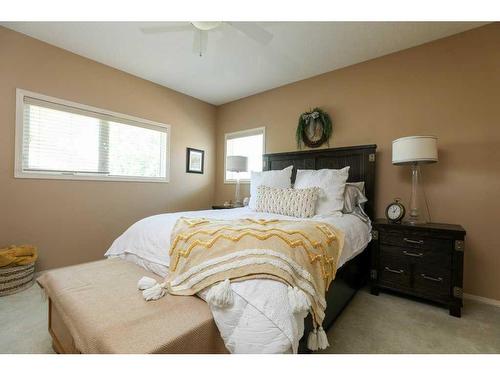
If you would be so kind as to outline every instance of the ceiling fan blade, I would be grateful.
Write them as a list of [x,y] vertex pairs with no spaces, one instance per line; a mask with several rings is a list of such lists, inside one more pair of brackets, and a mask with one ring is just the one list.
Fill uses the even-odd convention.
[[247,36],[252,39],[261,44],[268,44],[273,38],[273,34],[269,32],[254,22],[227,22],[227,23]]
[[156,34],[161,33],[174,32],[189,31],[193,29],[193,26],[190,24],[187,24],[183,25],[176,25],[164,26],[148,27],[140,28],[141,32],[145,34]]
[[208,40],[208,32],[197,29],[194,31],[193,48],[193,52],[199,55],[200,57],[206,53]]

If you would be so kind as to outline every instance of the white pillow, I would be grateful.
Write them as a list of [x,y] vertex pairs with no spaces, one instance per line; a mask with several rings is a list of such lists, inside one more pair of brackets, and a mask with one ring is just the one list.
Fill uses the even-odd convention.
[[320,189],[316,187],[304,189],[280,188],[269,187],[260,185],[257,190],[256,209],[257,212],[265,212],[301,218],[306,218],[314,216],[316,203],[318,195]]
[[257,194],[257,188],[262,185],[264,186],[282,188],[291,188],[291,177],[293,166],[289,166],[281,170],[274,170],[259,172],[251,172],[250,198],[249,205],[248,205],[250,209],[255,210]]
[[317,215],[327,215],[336,214],[342,211],[344,204],[344,191],[349,172],[349,166],[341,169],[302,170],[298,170],[295,182],[294,188],[300,188],[319,187],[321,190],[319,197],[317,201],[316,212]]

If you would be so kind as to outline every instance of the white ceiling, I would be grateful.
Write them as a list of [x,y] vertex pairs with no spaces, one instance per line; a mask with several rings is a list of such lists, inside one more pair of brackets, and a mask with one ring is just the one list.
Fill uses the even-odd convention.
[[173,25],[183,25],[178,22],[149,23],[120,22],[3,22],[2,25],[67,50],[216,105],[221,104],[326,72],[374,58],[483,25],[477,22],[263,22],[259,24],[274,35],[270,43],[264,47],[227,24],[209,32],[207,52],[201,57],[193,52],[193,31],[184,31],[147,35],[140,31],[141,27]]

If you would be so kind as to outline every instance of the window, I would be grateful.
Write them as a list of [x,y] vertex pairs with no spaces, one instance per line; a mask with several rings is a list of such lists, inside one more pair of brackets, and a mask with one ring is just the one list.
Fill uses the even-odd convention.
[[169,147],[170,127],[166,125],[37,94],[17,89],[16,154],[15,177],[24,178],[45,178],[124,181],[149,181],[168,182],[169,174]]
[[[240,181],[250,181],[250,171],[262,171],[262,156],[264,152],[265,144],[265,127],[253,129],[231,133],[227,133],[225,136],[225,148],[224,163],[226,163],[227,156],[239,155],[248,157],[248,172],[240,172]],[[225,169],[225,182],[236,182],[236,172],[230,172]]]

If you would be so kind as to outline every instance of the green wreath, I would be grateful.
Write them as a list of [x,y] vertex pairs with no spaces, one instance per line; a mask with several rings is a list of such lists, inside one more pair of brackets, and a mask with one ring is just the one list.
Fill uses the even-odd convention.
[[326,142],[328,143],[331,136],[333,128],[330,116],[320,108],[317,107],[300,115],[296,132],[296,137],[297,145],[299,149],[304,145],[311,148],[317,148]]

